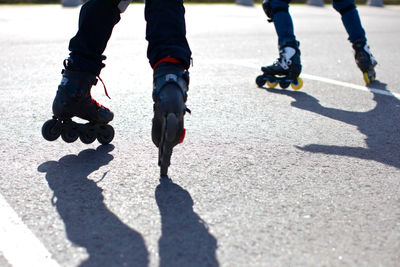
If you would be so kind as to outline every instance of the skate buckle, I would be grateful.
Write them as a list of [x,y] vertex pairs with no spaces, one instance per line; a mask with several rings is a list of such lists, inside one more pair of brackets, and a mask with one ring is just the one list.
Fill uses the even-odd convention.
[[167,74],[165,77],[165,81],[168,82],[177,82],[178,80],[178,79],[177,75],[173,74]]

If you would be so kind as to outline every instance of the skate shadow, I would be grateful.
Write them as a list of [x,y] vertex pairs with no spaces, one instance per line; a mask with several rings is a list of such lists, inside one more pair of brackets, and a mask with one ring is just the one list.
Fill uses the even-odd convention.
[[155,198],[161,214],[162,230],[162,235],[159,240],[160,267],[174,267],[189,266],[193,267],[200,266],[220,266],[216,258],[217,241],[214,236],[209,233],[206,223],[193,211],[193,201],[189,193],[167,177],[162,177],[155,191]]
[[280,94],[290,96],[296,100],[290,104],[294,107],[312,112],[339,121],[356,126],[360,133],[364,134],[366,137],[365,141],[368,148],[361,147],[333,146],[312,144],[296,148],[314,153],[320,153],[332,155],[338,155],[376,161],[393,167],[400,168],[400,100],[393,96],[389,90],[387,90],[387,84],[376,81],[368,86],[376,104],[375,108],[366,112],[355,112],[326,107],[322,106],[317,99],[303,92],[299,91],[269,89],[265,89],[272,93]]
[[107,171],[95,181],[88,179],[89,174],[108,164],[114,157],[108,153],[114,149],[113,145],[99,146],[96,150],[88,149],[81,152],[77,155],[67,155],[56,161],[49,161],[42,164],[38,167],[38,172],[45,172],[47,181],[54,194],[51,202],[56,208],[65,225],[66,233],[69,240],[75,245],[85,248],[89,257],[78,266],[91,266],[96,267],[107,266],[148,266],[149,261],[148,254],[143,238],[139,233],[125,224],[105,206],[102,188],[97,185],[102,180],[107,178]]

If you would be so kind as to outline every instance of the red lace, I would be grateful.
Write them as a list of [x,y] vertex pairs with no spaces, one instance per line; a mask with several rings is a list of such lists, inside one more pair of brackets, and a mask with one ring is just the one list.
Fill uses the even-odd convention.
[[183,65],[182,61],[181,61],[178,59],[171,57],[167,57],[163,58],[155,63],[153,67],[153,70],[156,69],[156,68],[160,63],[167,62],[178,64],[179,64]]
[[[93,98],[89,92],[89,95],[87,95],[91,98],[90,103],[91,104],[95,103],[98,108],[102,108],[102,107],[108,110],[109,110],[108,108],[104,106],[99,103],[94,99]],[[105,83],[103,81],[100,77],[101,76],[97,76],[103,85],[105,93],[106,96],[110,99],[111,99],[108,94]]]

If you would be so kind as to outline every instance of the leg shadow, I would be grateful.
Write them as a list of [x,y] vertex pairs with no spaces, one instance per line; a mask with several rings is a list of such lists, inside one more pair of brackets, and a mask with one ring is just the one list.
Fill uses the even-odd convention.
[[160,267],[205,266],[219,266],[218,262],[216,258],[217,240],[209,232],[206,224],[193,210],[193,200],[188,192],[168,178],[165,177],[160,179],[160,183],[157,187],[155,193],[156,201],[160,210],[162,225],[162,235],[159,242]]
[[95,267],[104,266],[148,266],[148,253],[142,236],[137,232],[126,225],[106,207],[101,187],[96,184],[107,176],[105,172],[98,182],[88,179],[88,175],[103,166],[107,165],[114,157],[108,153],[115,148],[111,145],[99,146],[96,150],[92,149],[85,150],[76,155],[68,155],[63,157],[58,161],[45,162],[38,167],[38,172],[46,172],[46,179],[54,194],[52,201],[64,222],[67,236],[70,241],[77,245],[85,248],[90,256],[78,266],[91,266]]
[[374,96],[373,100],[376,102],[376,106],[371,110],[366,112],[355,112],[325,107],[321,105],[317,99],[303,92],[297,91],[266,89],[268,92],[287,95],[296,100],[290,104],[294,107],[312,112],[332,119],[356,126],[360,133],[364,134],[366,137],[365,141],[368,147],[354,147],[312,144],[297,148],[308,152],[347,156],[364,159],[377,161],[400,169],[400,100],[393,96],[389,90],[387,90],[387,84],[376,81],[369,85],[369,89]]

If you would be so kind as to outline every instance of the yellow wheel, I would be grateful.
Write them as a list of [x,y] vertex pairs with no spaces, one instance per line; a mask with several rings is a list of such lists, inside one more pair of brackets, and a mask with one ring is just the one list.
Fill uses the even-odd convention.
[[266,82],[269,88],[275,88],[278,84],[278,82],[274,82],[272,83],[269,81]]
[[297,83],[293,83],[292,81],[291,86],[294,90],[300,90],[298,89],[302,88],[303,84],[303,80],[299,77],[297,77]]
[[369,77],[367,72],[364,72],[363,75],[364,80],[367,85],[371,83],[372,82]]

